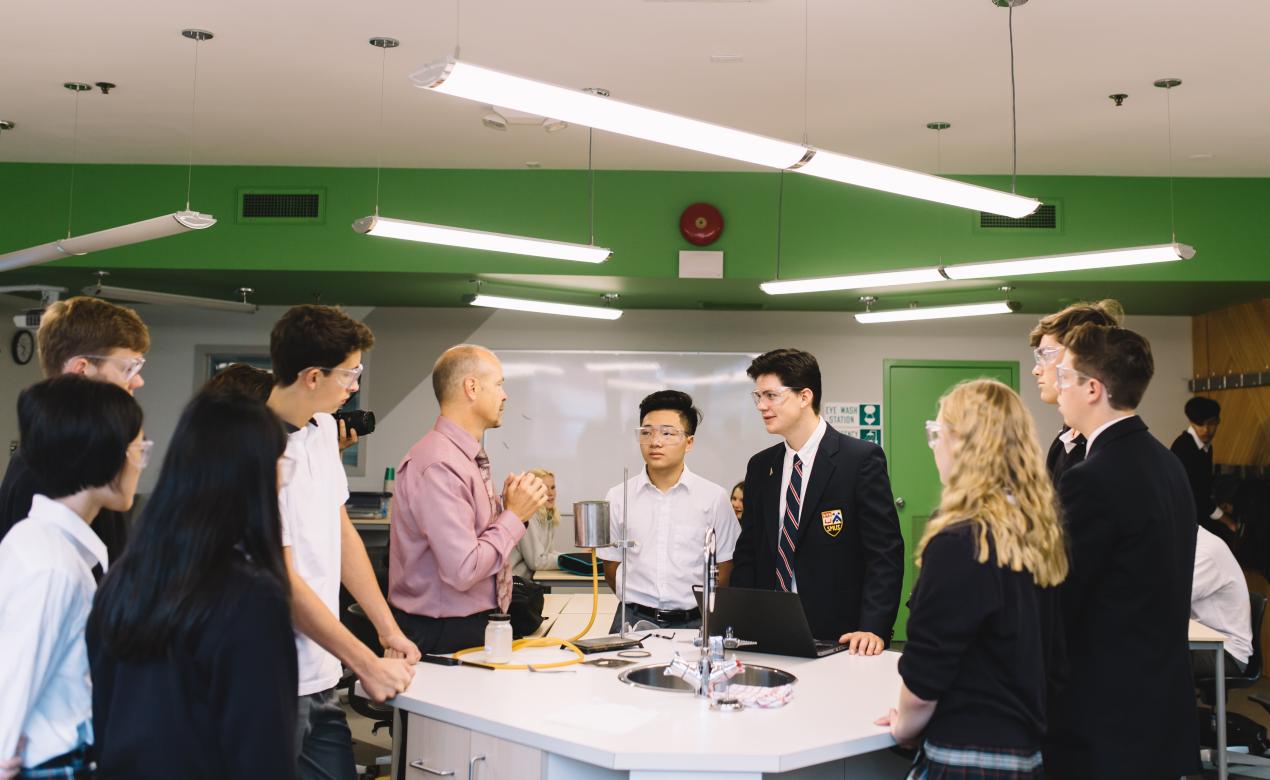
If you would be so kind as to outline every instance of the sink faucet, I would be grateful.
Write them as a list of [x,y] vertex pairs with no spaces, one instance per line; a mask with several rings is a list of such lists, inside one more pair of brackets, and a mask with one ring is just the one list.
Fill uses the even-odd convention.
[[711,527],[706,530],[704,542],[704,564],[700,640],[700,657],[698,663],[698,670],[702,683],[698,691],[699,695],[709,696],[708,684],[714,662],[724,660],[721,642],[718,648],[718,658],[713,658],[709,628],[710,614],[712,610],[718,570],[716,557],[717,551],[715,528]]
[[741,671],[742,665],[735,657],[729,661],[725,656],[725,650],[756,643],[735,639],[728,628],[727,636],[711,636],[709,624],[718,575],[716,537],[714,528],[706,530],[704,542],[704,563],[700,636],[695,642],[700,645],[700,656],[694,666],[677,653],[663,673],[682,678],[694,688],[698,696],[712,698],[714,693],[726,688],[728,679]]

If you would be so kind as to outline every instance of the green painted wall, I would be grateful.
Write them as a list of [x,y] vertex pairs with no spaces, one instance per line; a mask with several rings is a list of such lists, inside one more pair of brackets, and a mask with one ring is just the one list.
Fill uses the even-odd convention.
[[[596,173],[596,240],[615,249],[615,258],[598,267],[367,238],[351,231],[350,222],[373,211],[375,172],[366,168],[197,167],[193,173],[192,208],[216,215],[221,223],[208,231],[58,262],[61,267],[215,270],[597,275],[633,279],[675,277],[677,250],[691,248],[677,233],[677,216],[684,206],[701,199],[716,204],[725,215],[726,231],[714,249],[726,250],[728,279],[760,280],[776,275],[780,174],[610,171]],[[1062,231],[990,234],[974,229],[975,214],[792,174],[784,174],[781,275],[788,278],[883,269],[929,263],[992,259],[1169,241],[1168,181],[1154,178],[1021,177],[1018,191],[1061,203]],[[581,242],[586,241],[586,173],[580,171],[437,170],[385,170],[382,183],[381,212],[389,216]],[[1177,238],[1198,248],[1196,260],[1184,263],[1068,275],[1063,279],[1115,282],[1270,282],[1270,179],[1189,179],[1176,180]],[[78,166],[75,183],[74,231],[87,232],[176,210],[184,205],[185,168],[178,166]],[[63,164],[0,164],[0,181],[8,196],[0,210],[0,253],[64,236],[70,169]],[[324,224],[243,224],[234,219],[239,188],[322,187],[327,198]],[[1007,188],[1007,177],[966,177],[975,183]]]

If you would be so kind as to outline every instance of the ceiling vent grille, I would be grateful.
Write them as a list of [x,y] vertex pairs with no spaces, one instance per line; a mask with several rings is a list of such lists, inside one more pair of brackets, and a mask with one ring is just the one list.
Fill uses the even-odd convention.
[[1036,211],[1027,216],[1017,219],[980,211],[979,218],[979,229],[1038,229],[1053,230],[1059,228],[1059,218],[1057,204],[1042,204]]
[[296,188],[238,188],[238,209],[235,220],[242,223],[279,223],[286,224],[323,223],[325,218],[325,189],[320,187],[300,187]]

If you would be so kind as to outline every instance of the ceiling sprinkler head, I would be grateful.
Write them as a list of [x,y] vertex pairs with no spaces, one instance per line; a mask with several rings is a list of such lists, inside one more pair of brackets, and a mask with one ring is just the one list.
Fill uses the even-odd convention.
[[1114,103],[1115,107],[1121,107],[1126,99],[1128,98],[1128,94],[1124,93],[1116,93],[1108,96]]
[[116,84],[103,81],[95,82],[95,86],[98,87],[103,95],[109,94],[110,90],[116,88]]

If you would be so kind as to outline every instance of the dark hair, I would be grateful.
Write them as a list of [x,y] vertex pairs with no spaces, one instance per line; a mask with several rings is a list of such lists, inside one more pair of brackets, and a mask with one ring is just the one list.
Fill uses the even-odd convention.
[[682,422],[686,435],[694,435],[702,417],[701,413],[693,404],[693,400],[688,394],[674,390],[661,390],[646,396],[639,404],[640,422],[651,412],[662,410],[670,410],[678,413]]
[[1221,406],[1216,400],[1203,397],[1194,397],[1187,401],[1184,408],[1185,414],[1190,422],[1196,424],[1203,424],[1212,419],[1220,419]]
[[97,298],[85,296],[76,296],[52,303],[44,312],[37,333],[38,350],[42,369],[47,378],[61,374],[67,361],[77,356],[100,355],[122,348],[145,354],[150,346],[149,330],[134,310]]
[[225,602],[226,592],[241,584],[243,567],[276,583],[283,593],[289,592],[281,545],[276,465],[287,444],[281,420],[261,402],[241,394],[204,392],[195,396],[181,415],[154,489],[126,550],[101,583],[89,622],[89,634],[116,658],[141,661],[179,652],[208,617]]
[[1138,406],[1154,373],[1154,364],[1149,342],[1137,333],[1123,328],[1088,324],[1083,324],[1069,332],[1062,344],[1073,353],[1072,365],[1079,371],[1102,382],[1106,386],[1110,407],[1119,410],[1131,410]]
[[234,363],[221,370],[205,383],[203,390],[207,392],[233,392],[247,395],[262,401],[267,401],[271,393],[273,385],[273,376],[270,372],[242,363]]
[[802,350],[784,348],[769,351],[755,358],[747,370],[747,375],[754,380],[765,374],[775,374],[784,386],[794,390],[810,389],[813,395],[812,408],[818,415],[820,408],[822,387],[820,370],[815,356]]
[[1088,324],[1120,327],[1124,317],[1124,310],[1120,303],[1113,299],[1105,299],[1096,303],[1082,302],[1069,305],[1060,311],[1042,318],[1030,333],[1029,342],[1033,348],[1039,346],[1041,339],[1046,335],[1052,335],[1061,343],[1068,332],[1083,324]]
[[339,365],[354,351],[371,349],[375,338],[369,328],[335,307],[311,304],[291,307],[275,324],[271,335],[270,354],[276,383],[284,387],[293,384],[302,370],[312,367],[331,369]]
[[737,482],[729,492],[729,497],[739,489],[744,493],[744,480]]
[[69,496],[88,488],[105,486],[113,482],[124,468],[128,448],[141,431],[143,419],[141,408],[130,394],[112,383],[92,380],[79,375],[63,375],[39,382],[22,391],[18,399],[20,454],[37,492],[54,499]]

